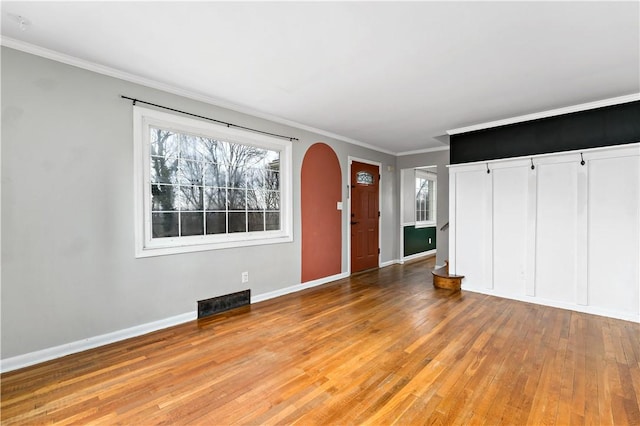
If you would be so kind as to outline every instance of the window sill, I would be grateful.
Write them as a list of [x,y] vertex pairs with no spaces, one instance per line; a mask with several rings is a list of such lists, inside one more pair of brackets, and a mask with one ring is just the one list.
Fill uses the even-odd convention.
[[416,222],[415,224],[415,228],[423,228],[432,227],[436,227],[436,221],[431,221],[427,222]]
[[283,243],[289,243],[293,241],[293,237],[288,235],[274,237],[250,239],[243,239],[234,241],[194,243],[179,245],[164,245],[158,244],[142,247],[136,247],[135,258],[141,258],[168,255],[206,251],[233,248],[262,245],[278,244]]

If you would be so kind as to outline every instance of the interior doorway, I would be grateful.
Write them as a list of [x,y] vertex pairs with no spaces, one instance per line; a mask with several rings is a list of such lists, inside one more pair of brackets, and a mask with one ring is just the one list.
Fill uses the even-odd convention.
[[400,231],[400,254],[402,262],[420,257],[434,255],[436,251],[437,221],[437,166],[424,166],[402,169],[400,173],[401,200],[400,207],[401,224]]

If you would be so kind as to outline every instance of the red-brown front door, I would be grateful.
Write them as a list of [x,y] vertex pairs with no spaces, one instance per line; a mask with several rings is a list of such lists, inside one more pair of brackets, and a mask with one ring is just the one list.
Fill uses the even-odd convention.
[[351,216],[350,220],[351,236],[351,273],[357,272],[378,267],[379,251],[379,170],[378,166],[354,161],[351,166]]

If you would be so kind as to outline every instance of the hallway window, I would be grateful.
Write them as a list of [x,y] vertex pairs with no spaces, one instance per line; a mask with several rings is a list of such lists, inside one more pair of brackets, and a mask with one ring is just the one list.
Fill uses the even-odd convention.
[[416,204],[415,213],[415,227],[426,226],[434,226],[436,222],[436,203],[437,179],[434,173],[427,172],[420,170],[416,170],[415,181],[416,186],[415,187],[416,195],[415,200]]

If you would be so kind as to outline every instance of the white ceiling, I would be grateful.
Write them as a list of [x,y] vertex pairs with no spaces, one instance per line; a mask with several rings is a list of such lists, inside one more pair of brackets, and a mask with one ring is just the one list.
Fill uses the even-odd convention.
[[[2,36],[29,43],[165,84],[263,115],[287,120],[397,153],[444,146],[448,141],[444,133],[449,129],[640,92],[640,2],[188,2],[2,2]],[[28,22],[23,32],[12,15],[22,15]]]

